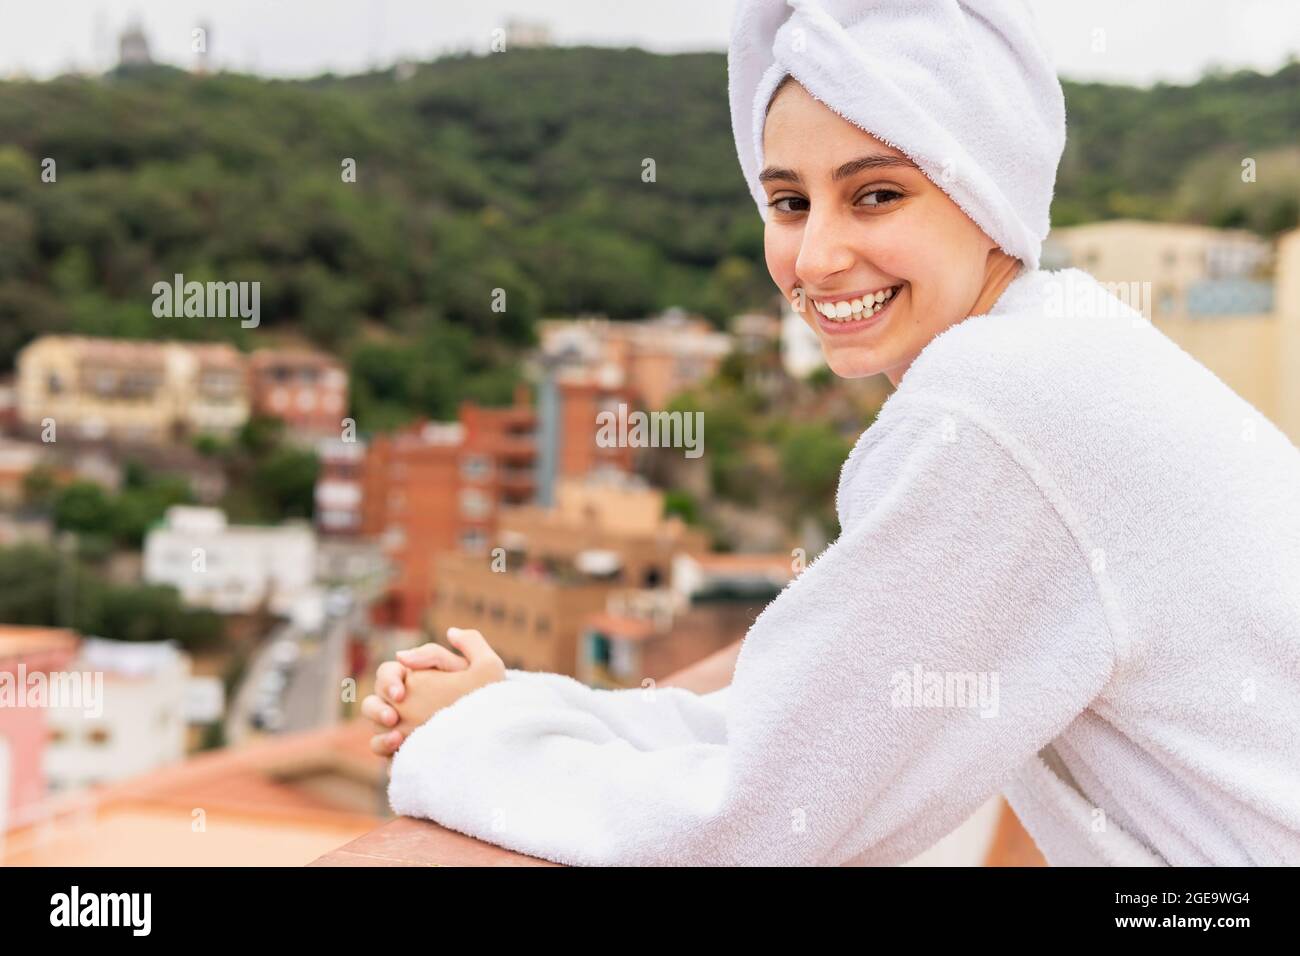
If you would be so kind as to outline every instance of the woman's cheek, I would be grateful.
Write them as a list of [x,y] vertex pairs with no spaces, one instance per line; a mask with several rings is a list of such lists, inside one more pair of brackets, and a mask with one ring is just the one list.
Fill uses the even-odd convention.
[[794,270],[799,251],[797,235],[792,235],[790,230],[768,225],[765,230],[764,245],[767,268],[773,281],[782,292],[788,298],[797,281]]

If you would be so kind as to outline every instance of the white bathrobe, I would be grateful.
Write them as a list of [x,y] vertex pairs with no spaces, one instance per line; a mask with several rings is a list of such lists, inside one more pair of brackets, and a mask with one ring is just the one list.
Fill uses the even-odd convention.
[[899,864],[930,847],[998,791],[1004,793],[1051,864],[1300,864],[1300,451],[1256,410],[1161,333],[1079,270],[1026,272],[1015,280],[988,314],[966,319],[937,337],[923,351],[845,461],[836,497],[842,534],[765,608],[745,637],[730,688],[703,696],[680,689],[596,691],[562,675],[516,672],[455,702],[416,730],[394,758],[389,793],[392,808],[514,850],[568,864]]

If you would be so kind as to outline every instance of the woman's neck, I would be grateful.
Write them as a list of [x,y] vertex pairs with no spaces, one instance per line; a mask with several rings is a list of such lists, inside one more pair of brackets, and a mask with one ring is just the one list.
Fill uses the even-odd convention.
[[990,251],[986,267],[986,277],[981,291],[967,317],[986,314],[990,311],[1006,289],[1022,271],[1022,264],[1020,260],[1011,256],[997,248]]
[[[974,304],[964,318],[985,314],[991,309],[1014,279],[1021,273],[1023,265],[1020,260],[1009,255],[995,247],[989,254],[986,262],[985,279]],[[885,373],[896,390],[911,363],[909,360],[906,364]]]

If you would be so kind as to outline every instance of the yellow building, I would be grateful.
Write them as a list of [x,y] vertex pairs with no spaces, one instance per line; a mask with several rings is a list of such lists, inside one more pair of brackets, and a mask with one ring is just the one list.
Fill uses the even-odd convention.
[[1300,229],[1284,234],[1273,244],[1249,232],[1192,225],[1115,220],[1053,230],[1044,247],[1043,268],[1077,267],[1131,295],[1125,300],[1149,318],[1159,329],[1266,416],[1295,443],[1300,444]]
[[434,635],[440,638],[450,626],[480,629],[509,666],[574,675],[582,627],[592,614],[605,609],[611,595],[631,590],[668,588],[675,557],[681,554],[704,554],[709,548],[709,536],[674,516],[665,517],[663,492],[619,475],[606,475],[559,482],[555,507],[526,506],[504,509],[499,516],[497,539],[489,544],[493,551],[487,556],[448,552],[437,557],[437,593],[431,617]]
[[60,431],[85,439],[112,438],[131,441],[158,442],[181,439],[197,433],[230,433],[248,421],[249,399],[244,357],[232,345],[211,343],[149,342],[55,335],[39,337],[20,351],[17,360],[17,405],[20,422],[32,430],[45,430],[53,422],[56,439]]

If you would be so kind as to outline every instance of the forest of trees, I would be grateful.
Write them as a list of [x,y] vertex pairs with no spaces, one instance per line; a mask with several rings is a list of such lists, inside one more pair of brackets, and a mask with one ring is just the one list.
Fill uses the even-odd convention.
[[[763,266],[761,223],[739,174],[729,124],[722,54],[658,55],[633,49],[561,48],[442,58],[400,83],[391,73],[291,82],[228,74],[200,77],[162,66],[38,83],[0,82],[0,371],[35,334],[59,331],[134,337],[222,338],[247,348],[275,333],[307,339],[347,357],[354,381],[354,410],[364,427],[387,425],[416,413],[449,417],[460,398],[506,401],[538,316],[594,312],[634,318],[677,304],[720,321],[748,307],[770,305],[773,292]],[[1053,210],[1058,225],[1121,216],[1239,225],[1270,234],[1295,226],[1300,185],[1300,62],[1269,76],[1246,72],[1208,76],[1195,85],[1142,88],[1066,83],[1070,131]],[[179,272],[190,280],[259,280],[263,319],[257,331],[220,319],[155,319],[151,286]],[[1256,159],[1257,182],[1241,183],[1241,160]],[[41,182],[41,162],[57,162],[57,182]],[[356,160],[356,183],[343,183],[340,166]],[[494,288],[506,291],[506,311],[492,311]],[[654,182],[642,180],[645,159],[655,160]]]

